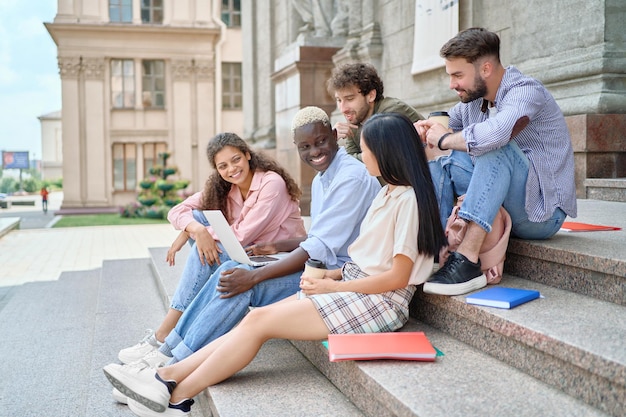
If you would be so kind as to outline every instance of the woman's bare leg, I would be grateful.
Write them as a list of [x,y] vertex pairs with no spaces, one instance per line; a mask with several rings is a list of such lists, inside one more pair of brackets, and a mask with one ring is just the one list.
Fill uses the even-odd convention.
[[176,402],[186,398],[191,398],[207,387],[223,381],[248,365],[254,358],[265,341],[272,339],[323,340],[328,336],[328,329],[312,302],[308,299],[298,300],[290,300],[255,309],[247,315],[237,327],[187,358],[178,363],[158,369],[159,376],[167,380],[176,380],[178,384],[171,397],[171,402]]
[[160,342],[164,342],[165,339],[169,334],[175,327],[183,312],[175,309],[170,308],[158,329],[155,331],[155,335],[156,339]]

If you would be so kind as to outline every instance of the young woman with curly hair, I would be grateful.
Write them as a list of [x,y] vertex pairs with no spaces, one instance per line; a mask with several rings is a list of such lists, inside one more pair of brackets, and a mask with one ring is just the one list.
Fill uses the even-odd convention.
[[291,176],[277,163],[265,155],[250,148],[246,142],[234,133],[220,133],[210,140],[207,149],[207,158],[216,171],[207,179],[203,191],[196,193],[170,210],[167,218],[175,228],[182,231],[168,252],[167,259],[171,266],[174,262],[174,255],[185,243],[190,236],[193,240],[192,249],[168,311],[163,321],[155,332],[149,331],[146,337],[136,345],[121,350],[118,357],[124,364],[143,359],[147,354],[157,365],[162,359],[157,350],[165,338],[175,326],[184,311],[219,265],[230,258],[219,242],[219,238],[214,232],[202,214],[202,210],[216,209],[222,211],[239,241],[244,247],[259,242],[272,242],[306,237],[303,221],[300,215],[299,201],[301,191]]

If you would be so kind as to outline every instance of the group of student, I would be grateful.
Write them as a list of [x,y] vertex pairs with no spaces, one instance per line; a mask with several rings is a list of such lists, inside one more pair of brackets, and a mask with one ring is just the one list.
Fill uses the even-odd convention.
[[[563,114],[549,92],[537,81],[499,62],[499,36],[480,27],[460,32],[440,49],[453,88],[461,101],[451,109],[449,127],[424,119],[410,105],[383,95],[383,84],[372,65],[359,63],[336,67],[327,85],[346,121],[332,126],[327,113],[316,107],[304,107],[293,118],[291,133],[300,159],[317,171],[311,186],[311,226],[305,231],[298,206],[301,191],[286,171],[273,161],[252,149],[235,134],[223,133],[211,139],[206,154],[215,171],[202,190],[171,210],[168,219],[181,233],[168,252],[167,261],[174,264],[175,253],[189,240],[193,245],[171,305],[161,325],[139,343],[119,352],[120,362],[106,365],[103,371],[113,386],[113,396],[140,416],[183,416],[189,414],[195,394],[228,378],[249,364],[268,339],[323,340],[330,333],[390,332],[401,328],[409,318],[409,303],[419,284],[425,292],[443,295],[463,294],[487,285],[478,255],[502,206],[511,217],[511,236],[528,239],[547,239],[556,233],[567,215],[576,217],[573,152]],[[231,261],[201,211],[209,209],[222,210],[241,244],[256,256],[288,251],[286,257],[260,268]],[[459,196],[464,196],[457,215],[467,223],[464,237],[456,250],[439,259],[449,245],[443,227]],[[308,258],[320,260],[328,267],[322,279],[313,279],[302,271]],[[436,259],[441,266],[433,273]]]

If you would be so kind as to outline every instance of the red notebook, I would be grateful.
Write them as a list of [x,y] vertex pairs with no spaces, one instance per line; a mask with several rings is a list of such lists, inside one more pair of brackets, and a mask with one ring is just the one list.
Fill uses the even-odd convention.
[[564,222],[561,227],[560,231],[573,232],[598,231],[604,231],[621,230],[621,228],[617,227],[591,224],[576,222]]
[[334,362],[345,360],[362,360],[385,359],[429,361],[434,361],[437,353],[423,332],[387,332],[382,333],[336,334],[329,334],[328,341],[329,361]]

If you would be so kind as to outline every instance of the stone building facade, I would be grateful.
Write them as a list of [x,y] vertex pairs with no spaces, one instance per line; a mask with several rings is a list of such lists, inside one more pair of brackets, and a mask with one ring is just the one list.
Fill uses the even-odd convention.
[[161,162],[158,155],[164,152],[172,153],[167,163],[177,165],[179,177],[190,180],[189,191],[201,189],[211,170],[205,151],[209,139],[218,132],[226,130],[242,134],[241,73],[241,14],[236,1],[198,0],[59,0],[54,22],[45,24],[58,49],[58,62],[62,88],[62,123],[64,200],[61,208],[89,208],[121,206],[135,200],[139,182],[148,174],[149,168]]
[[622,29],[626,16],[626,3],[620,0],[556,0],[552,1],[476,0],[365,0],[358,2],[343,0],[242,0],[243,38],[243,81],[247,89],[244,99],[244,136],[261,147],[275,149],[277,157],[299,180],[306,192],[313,172],[300,164],[292,144],[289,129],[290,120],[298,109],[307,105],[317,105],[331,113],[334,121],[341,119],[333,100],[326,92],[325,83],[333,66],[350,61],[366,61],[375,64],[385,84],[385,95],[402,99],[425,115],[431,111],[448,109],[457,102],[457,97],[448,87],[448,78],[438,51],[442,44],[460,30],[475,26],[482,26],[498,33],[501,38],[501,59],[505,65],[513,64],[525,73],[542,81],[555,97],[567,119],[575,150],[578,197],[583,198],[589,195],[585,183],[594,179],[617,179],[626,177],[626,65],[626,32]]

